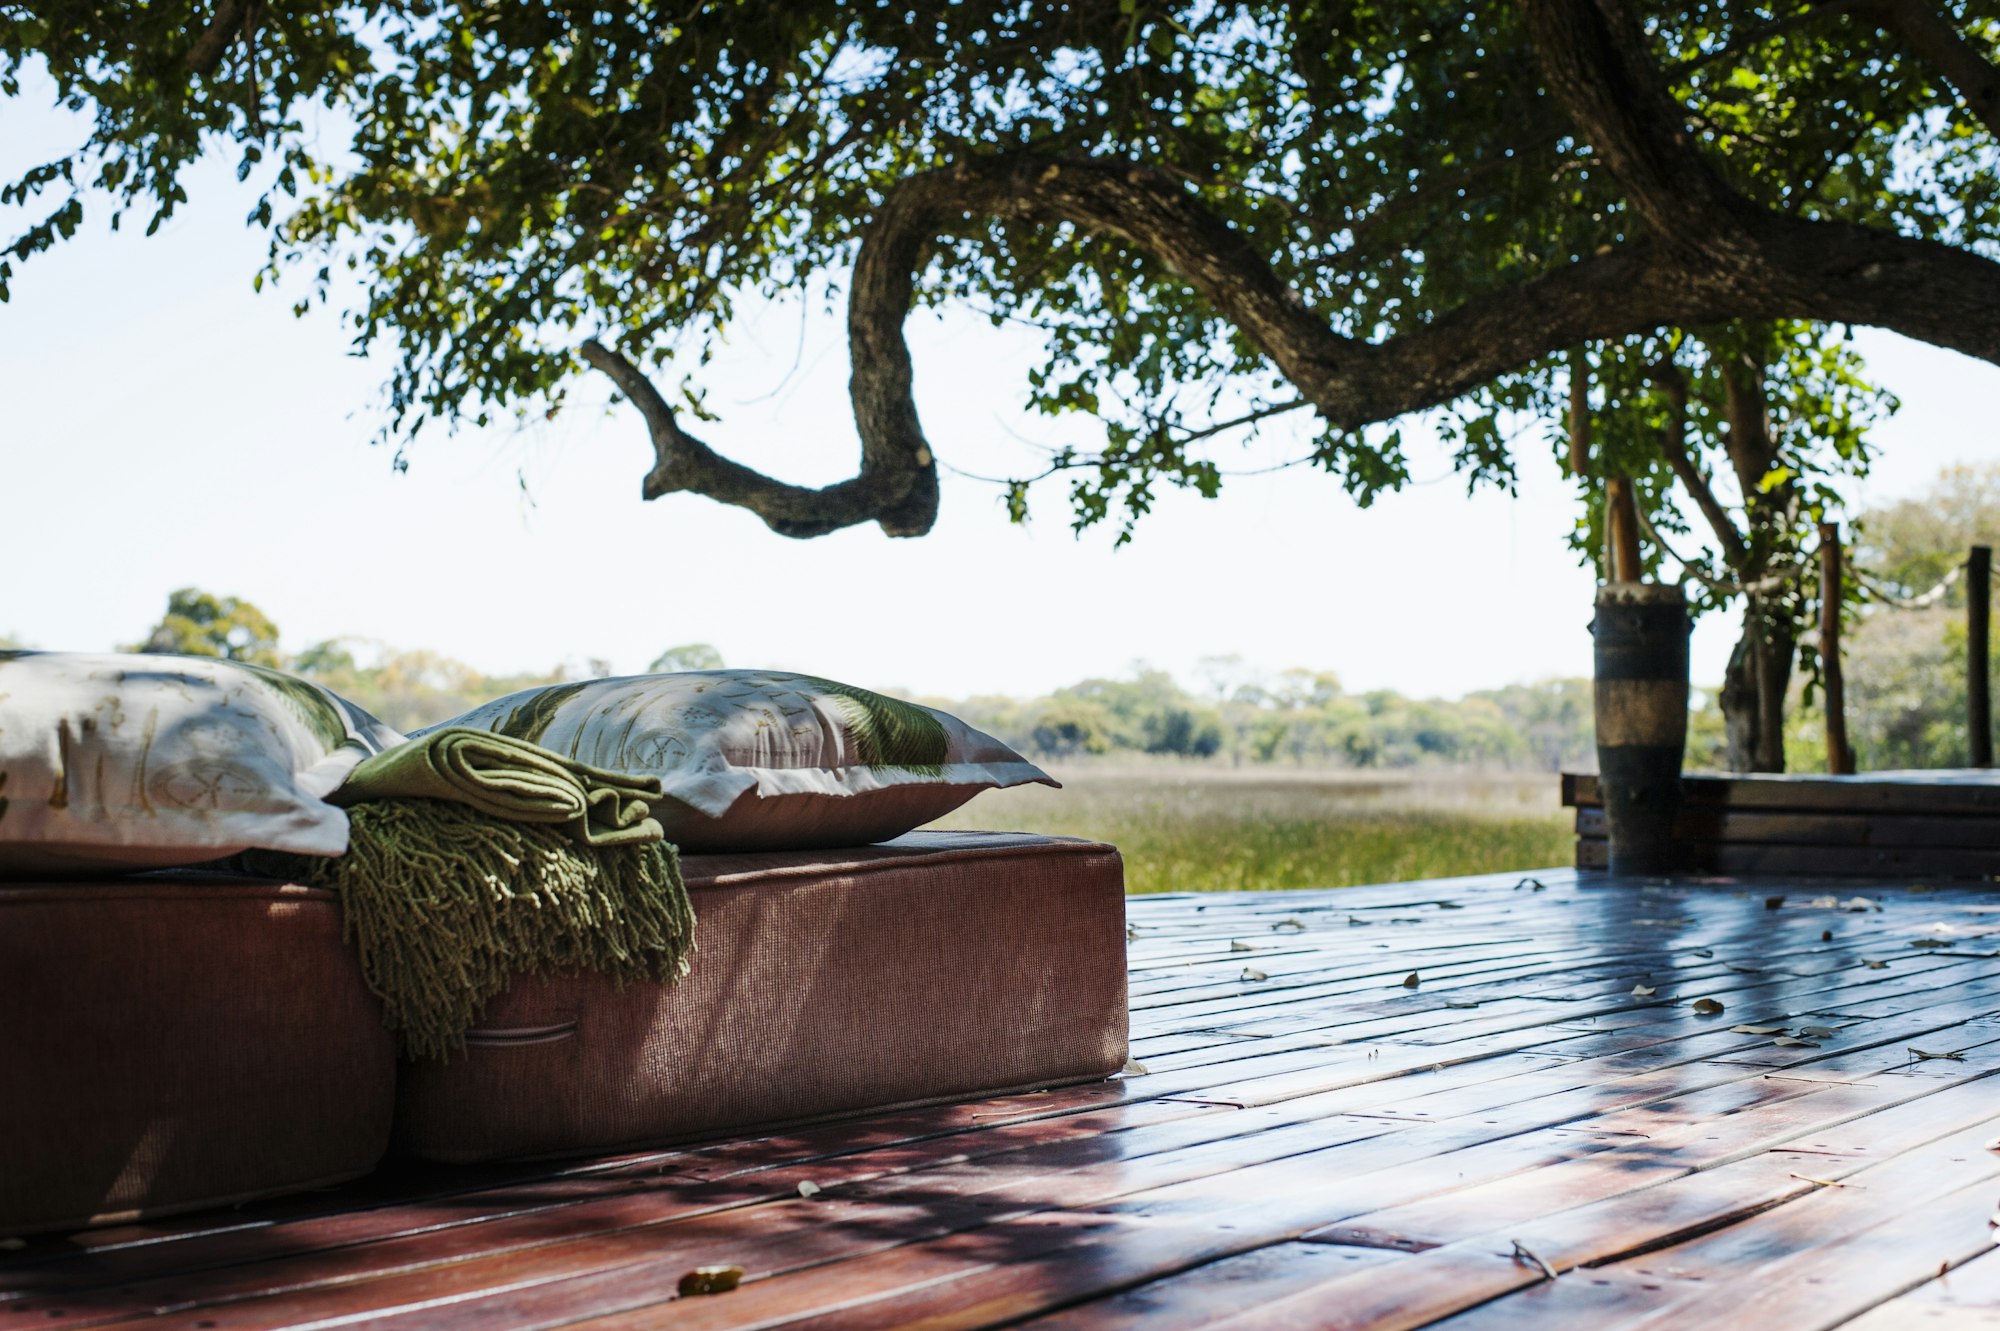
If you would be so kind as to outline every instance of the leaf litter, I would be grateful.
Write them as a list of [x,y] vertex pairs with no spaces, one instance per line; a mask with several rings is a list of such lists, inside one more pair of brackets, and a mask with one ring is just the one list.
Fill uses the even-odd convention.
[[731,1265],[714,1265],[695,1268],[680,1276],[676,1292],[682,1297],[719,1294],[737,1289],[745,1273],[743,1268]]

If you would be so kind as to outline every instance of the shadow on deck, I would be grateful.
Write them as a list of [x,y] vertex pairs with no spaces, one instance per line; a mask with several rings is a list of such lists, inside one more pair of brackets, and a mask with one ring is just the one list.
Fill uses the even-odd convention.
[[[1111,1083],[841,1120],[747,1138],[561,1165],[393,1173],[301,1199],[42,1241],[0,1255],[0,1328],[146,1325],[227,1329],[349,1324],[421,1327],[1148,1327],[1623,1327],[2000,1325],[2000,1267],[1987,1221],[2000,1194],[2000,1082],[2000,899],[1969,887],[1847,882],[1623,883],[1569,870],[1315,892],[1131,900],[1134,1068]],[[681,1275],[710,1264],[744,1268],[734,1292],[676,1299]]]

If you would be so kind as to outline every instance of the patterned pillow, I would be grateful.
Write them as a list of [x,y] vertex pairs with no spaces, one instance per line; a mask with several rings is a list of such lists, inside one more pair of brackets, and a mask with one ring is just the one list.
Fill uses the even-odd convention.
[[312,683],[266,668],[218,658],[0,651],[0,875],[163,868],[211,860],[253,847],[337,856],[348,846],[348,816],[323,799],[366,757],[401,741],[401,736],[359,708]]
[[654,809],[670,841],[689,851],[827,848],[884,841],[952,811],[981,790],[1031,783],[1058,784],[1005,745],[946,713],[812,676],[757,670],[716,670],[607,679],[551,686],[507,695],[443,724],[492,730],[522,738],[595,767],[661,778],[668,799]]

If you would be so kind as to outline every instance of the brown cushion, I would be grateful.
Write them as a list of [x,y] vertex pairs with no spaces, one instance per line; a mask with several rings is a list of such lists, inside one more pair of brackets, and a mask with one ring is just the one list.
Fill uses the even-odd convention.
[[124,1220],[318,1186],[371,1170],[386,1148],[393,1105],[394,1046],[342,934],[338,903],[330,893],[251,880],[176,876],[0,885],[0,1236]]
[[883,845],[836,851],[684,856],[683,867],[699,921],[692,974],[677,986],[635,985],[621,991],[595,974],[523,980],[491,1003],[461,1056],[403,1066],[396,1143],[418,1156],[449,1161],[585,1152],[881,1106],[1094,1079],[1119,1070],[1127,1056],[1123,870],[1115,849],[1101,844],[1015,834],[914,833]]

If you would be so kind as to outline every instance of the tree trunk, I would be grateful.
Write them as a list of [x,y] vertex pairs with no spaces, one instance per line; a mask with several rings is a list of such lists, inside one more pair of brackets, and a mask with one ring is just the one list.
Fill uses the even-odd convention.
[[[1784,772],[1784,723],[1787,695],[1797,649],[1796,603],[1785,588],[1746,590],[1742,633],[1730,659],[1719,704],[1724,715],[1729,768],[1734,772]],[[1734,571],[1748,588],[1794,558],[1796,549],[1791,512],[1798,500],[1796,484],[1788,480],[1765,490],[1763,482],[1778,460],[1770,426],[1764,367],[1759,356],[1744,353],[1724,365],[1726,447],[1745,503],[1747,526],[1742,565]]]
[[1782,606],[1772,607],[1765,595],[1746,596],[1743,630],[1729,660],[1719,701],[1725,722],[1728,769],[1738,772],[1781,772],[1785,771],[1784,734],[1785,703],[1796,653],[1796,636],[1788,613]]

